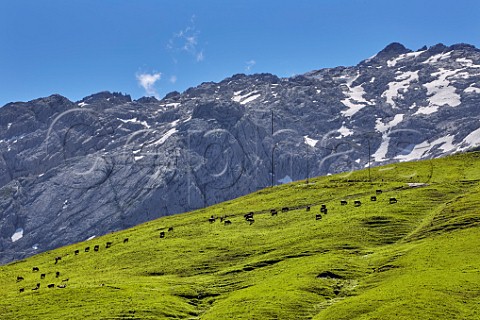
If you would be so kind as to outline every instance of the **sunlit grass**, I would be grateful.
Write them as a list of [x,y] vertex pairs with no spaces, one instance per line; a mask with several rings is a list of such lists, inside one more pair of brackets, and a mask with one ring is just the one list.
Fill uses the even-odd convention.
[[[357,319],[479,319],[480,291],[480,234],[478,226],[480,222],[480,162],[478,153],[469,153],[436,160],[392,165],[371,169],[372,181],[368,181],[367,171],[312,179],[308,186],[304,181],[262,190],[253,194],[197,211],[159,219],[133,228],[41,254],[0,268],[0,319]],[[208,223],[211,214],[218,217],[227,215],[232,224]],[[269,209],[287,207],[292,209],[271,217]],[[329,211],[321,220],[314,220],[324,203]],[[255,221],[251,226],[242,216],[253,210]],[[353,200],[361,200],[362,206],[354,207]],[[395,205],[388,202],[393,196],[399,201]],[[348,200],[348,205],[342,206],[339,200]],[[92,249],[95,245],[101,246],[97,253]],[[165,238],[159,238],[160,231],[165,231]],[[16,282],[17,276],[25,277],[23,281]],[[369,200],[372,195],[377,195],[377,201]],[[62,260],[55,264],[56,256],[61,256]],[[110,248],[105,247],[106,242],[113,242]],[[47,288],[47,284],[55,284],[55,288]],[[31,272],[35,265],[40,272]],[[57,287],[66,283],[66,289]],[[40,289],[32,290],[39,283]],[[89,245],[90,252],[83,251]]]

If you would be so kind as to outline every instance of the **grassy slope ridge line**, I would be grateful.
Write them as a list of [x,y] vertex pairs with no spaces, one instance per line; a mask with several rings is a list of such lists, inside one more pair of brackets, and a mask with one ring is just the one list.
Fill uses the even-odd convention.
[[[163,218],[126,230],[40,254],[30,258],[0,267],[0,319],[289,319],[480,319],[480,154],[473,152],[429,161],[402,163],[371,169],[371,183],[366,171],[312,179],[308,185],[303,181],[266,189],[240,198],[197,211]],[[207,221],[211,215],[218,217],[226,215],[231,224]],[[254,223],[247,222],[242,215],[254,211]],[[320,213],[321,204],[326,204],[328,214]],[[275,217],[270,214],[272,207],[280,211]],[[282,206],[292,208],[287,212],[281,212]],[[354,200],[361,200],[361,206],[354,206]],[[397,203],[390,203],[390,198],[397,198]],[[341,205],[340,200],[346,200],[349,204]],[[321,214],[322,219],[316,220],[316,214]]]

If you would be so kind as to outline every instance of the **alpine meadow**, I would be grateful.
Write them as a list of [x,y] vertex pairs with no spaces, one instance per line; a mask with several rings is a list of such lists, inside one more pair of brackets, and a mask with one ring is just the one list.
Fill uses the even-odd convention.
[[393,164],[353,172],[321,177],[263,189],[243,197],[191,212],[160,218],[129,229],[49,251],[0,267],[0,313],[3,319],[321,319],[478,319],[480,315],[480,195],[480,153],[472,151],[437,159]]

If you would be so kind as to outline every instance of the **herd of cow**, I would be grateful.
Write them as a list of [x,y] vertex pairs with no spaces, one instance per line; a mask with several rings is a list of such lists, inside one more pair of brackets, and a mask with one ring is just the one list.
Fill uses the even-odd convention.
[[[322,220],[322,215],[326,215],[328,211],[326,204],[321,204],[320,209],[320,214],[315,215],[315,220]],[[249,212],[242,217],[251,225],[255,222],[254,217],[254,212]],[[219,217],[220,221],[224,223],[224,225],[229,225],[233,223],[228,219],[226,215]],[[66,288],[69,278],[61,280],[61,284],[56,285],[57,288]],[[284,207],[281,210],[282,214],[291,210],[299,209],[299,207],[292,208]],[[271,216],[277,216],[279,212],[275,209],[271,209],[270,212]],[[362,204],[360,200],[354,200],[354,207],[360,207]],[[36,286],[31,289],[33,291],[39,290],[42,284],[37,282]],[[213,215],[207,220],[211,223],[213,223],[218,219]],[[389,198],[389,203],[392,204],[397,203],[397,199],[393,197]],[[344,206],[348,205],[348,200],[341,200],[339,205]],[[15,281],[20,282],[24,281],[24,277],[18,275]],[[55,266],[63,258],[59,256],[55,258]],[[37,273],[41,270],[37,267],[33,267],[31,272]],[[100,249],[100,245],[96,245],[92,248],[97,253]],[[111,242],[106,242],[105,247],[107,249],[111,247],[113,243]],[[51,283],[47,285],[48,289],[55,288],[55,283]],[[159,235],[160,238],[165,238],[165,231],[161,231]],[[369,201],[377,201],[377,196],[371,196]],[[57,270],[55,273],[55,278],[59,278],[61,273]],[[40,273],[40,279],[45,279],[46,275],[45,273]],[[90,247],[88,246],[84,248],[84,252],[90,252]],[[74,251],[74,255],[80,255],[80,250],[78,249]],[[22,293],[25,291],[25,287],[21,287],[18,292]],[[306,206],[306,211],[310,212],[312,206]],[[376,190],[376,195],[382,194],[382,190]],[[128,243],[129,238],[124,238],[123,243]],[[173,227],[169,227],[167,232],[173,231]]]
[[[69,280],[69,278],[66,278],[60,281],[62,282],[56,286],[54,283],[48,283],[47,288],[51,289],[56,287],[62,289],[67,287],[67,283]],[[36,291],[40,289],[42,283],[37,283],[36,286],[31,289],[32,291]],[[31,269],[34,274],[40,272],[40,268],[35,266]],[[16,281],[17,283],[22,282],[25,280],[23,276],[17,276]],[[55,261],[54,263],[56,266],[61,259],[62,261],[62,256],[57,256],[59,257],[55,257]],[[45,280],[47,273],[40,273],[40,280]],[[99,245],[95,245],[93,248],[94,251],[97,252],[101,249]],[[109,249],[112,245],[112,242],[106,242],[105,248]],[[60,272],[56,270],[55,274],[55,278],[60,278]],[[19,287],[19,293],[25,292],[25,287]],[[88,246],[84,248],[85,253],[90,251],[90,247]],[[78,255],[81,251],[78,249],[74,251],[74,255]],[[125,238],[122,243],[127,243],[129,239]]]
[[[325,215],[329,212],[325,204],[321,204],[320,209],[320,214],[316,214],[315,217],[316,220],[322,220],[322,214]],[[244,218],[250,225],[255,222],[254,217],[254,212],[248,212],[250,213],[244,214]],[[225,215],[219,218],[221,223],[222,221],[225,225],[229,225],[232,223]],[[382,194],[382,190],[377,189],[375,195],[370,197],[370,201],[374,202],[377,201],[377,195]],[[299,209],[298,207],[294,208],[284,207],[281,210],[282,213],[287,212],[292,209]],[[271,209],[270,212],[271,216],[277,216],[279,212],[275,209]],[[360,207],[362,204],[360,200],[354,200],[354,207]],[[393,197],[389,198],[389,203],[392,204],[397,203],[397,199]],[[211,223],[214,223],[217,218],[213,215],[207,220]],[[341,206],[345,206],[349,204],[347,200],[341,200],[340,203]],[[309,205],[301,208],[306,208],[306,212],[310,212],[311,206]]]

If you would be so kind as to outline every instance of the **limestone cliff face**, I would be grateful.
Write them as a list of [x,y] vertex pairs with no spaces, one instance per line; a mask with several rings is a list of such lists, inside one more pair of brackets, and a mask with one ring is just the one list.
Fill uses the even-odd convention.
[[92,95],[75,103],[56,95],[27,102],[6,104],[0,110],[0,264],[63,245],[132,226],[161,216],[184,212],[240,196],[271,185],[314,176],[365,168],[370,161],[371,165],[436,157],[477,147],[480,143],[480,51],[469,45],[461,44],[448,47],[441,44],[414,52],[395,42],[356,66],[317,70],[291,78],[279,78],[271,74],[237,75],[217,83],[204,83],[183,93],[172,92],[162,100],[144,98],[134,101],[126,94],[104,92]]

